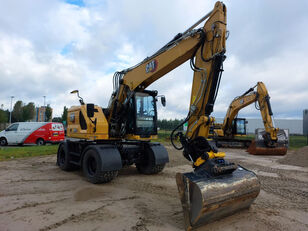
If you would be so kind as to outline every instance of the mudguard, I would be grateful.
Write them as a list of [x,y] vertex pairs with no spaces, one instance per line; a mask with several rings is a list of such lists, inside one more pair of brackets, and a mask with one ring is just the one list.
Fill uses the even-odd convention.
[[152,153],[155,159],[155,165],[164,164],[169,162],[169,158],[168,153],[164,146],[159,143],[151,143],[148,148],[149,152],[153,152]]
[[113,145],[90,145],[85,149],[84,153],[88,150],[90,149],[95,150],[98,154],[100,158],[102,165],[102,171],[109,171],[120,170],[122,167],[122,161],[120,153],[117,148]]

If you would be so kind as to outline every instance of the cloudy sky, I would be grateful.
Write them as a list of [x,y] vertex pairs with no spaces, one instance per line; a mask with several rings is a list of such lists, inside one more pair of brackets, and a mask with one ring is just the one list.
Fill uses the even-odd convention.
[[[64,107],[78,104],[76,96],[68,94],[71,90],[78,89],[84,100],[106,107],[112,91],[112,77],[114,72],[134,65],[155,52],[178,33],[182,32],[213,8],[215,1],[199,0],[158,0],[154,1],[134,0],[35,0],[0,0],[0,104],[5,109],[10,108],[10,96],[15,96],[14,101],[34,102],[38,107],[44,104],[43,96],[46,95],[46,101],[54,110],[54,116],[61,116]],[[259,81],[264,81],[270,93],[275,118],[302,118],[302,110],[308,107],[308,48],[307,44],[308,30],[308,1],[257,0],[239,1],[224,1],[227,7],[228,27],[230,35],[227,41],[227,59],[224,64],[224,72],[213,115],[217,117],[223,117],[229,104],[235,96],[240,95]],[[156,89],[167,97],[167,108],[159,107],[159,118],[184,118],[188,108],[193,73],[189,67],[189,63],[185,63],[150,86],[149,89]],[[240,117],[260,118],[259,112],[251,105],[240,112]]]

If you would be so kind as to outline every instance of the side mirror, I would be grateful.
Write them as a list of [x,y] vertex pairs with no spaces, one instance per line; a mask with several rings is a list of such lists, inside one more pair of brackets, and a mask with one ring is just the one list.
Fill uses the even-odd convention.
[[94,115],[94,110],[95,112],[94,108],[94,104],[87,104],[87,116],[89,117],[93,117]]
[[165,108],[166,104],[166,100],[165,96],[161,96],[161,103]]

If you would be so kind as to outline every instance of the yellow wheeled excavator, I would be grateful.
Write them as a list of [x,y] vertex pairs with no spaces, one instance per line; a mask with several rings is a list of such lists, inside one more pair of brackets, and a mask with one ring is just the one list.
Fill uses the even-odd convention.
[[[266,87],[263,82],[258,82],[256,85],[248,90],[243,94],[235,98],[234,99],[229,106],[227,113],[222,124],[214,123],[212,127],[213,132],[213,136],[216,141],[217,146],[232,147],[239,147],[241,146],[248,147],[247,151],[252,154],[265,155],[284,155],[287,153],[288,141],[288,135],[284,129],[275,128],[272,118],[273,114],[270,102],[270,98]],[[265,130],[257,129],[256,131],[255,140],[253,141],[246,139],[237,139],[238,136],[246,136],[246,119],[242,118],[236,118],[240,110],[254,103],[255,103],[255,108],[260,111]]]
[[[227,33],[226,28],[226,6],[221,2],[217,2],[213,10],[184,32],[178,34],[169,42],[155,53],[135,66],[114,74],[114,88],[108,107],[102,108],[96,105],[87,103],[79,96],[81,105],[72,107],[68,111],[67,140],[59,145],[57,160],[59,167],[64,170],[69,170],[75,167],[81,167],[86,178],[93,183],[99,183],[111,181],[123,166],[135,164],[138,171],[144,174],[153,174],[161,172],[169,160],[168,153],[163,145],[150,141],[157,136],[157,112],[156,105],[158,98],[157,91],[146,90],[148,86],[189,59],[194,74],[189,111],[184,123],[188,122],[188,128],[186,133],[177,132],[177,127],[172,133],[172,143],[178,149],[183,150],[183,156],[191,163],[194,171],[186,173],[176,173],[176,180],[184,212],[184,218],[187,231],[250,206],[259,193],[260,189],[260,182],[254,173],[225,159],[225,153],[219,152],[213,143],[207,139],[209,133],[210,123],[214,120],[211,116],[217,94],[222,72],[222,65],[225,58]],[[198,25],[205,20],[204,26],[198,29],[193,29]],[[162,96],[162,103],[166,102]]]

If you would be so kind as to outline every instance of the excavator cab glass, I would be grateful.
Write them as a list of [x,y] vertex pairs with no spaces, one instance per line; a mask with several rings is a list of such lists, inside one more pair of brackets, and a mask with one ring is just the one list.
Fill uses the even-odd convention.
[[135,103],[136,127],[135,134],[140,135],[155,135],[157,132],[157,126],[156,122],[157,118],[156,103],[155,98],[153,95],[143,92],[137,92],[135,95]]
[[237,118],[235,119],[234,119],[232,123],[233,125],[233,134],[236,135],[246,135],[246,119],[244,118]]
[[94,108],[94,104],[87,104],[87,116],[89,117],[93,117],[94,115],[95,109]]

